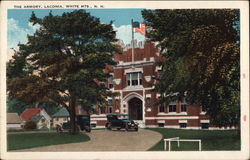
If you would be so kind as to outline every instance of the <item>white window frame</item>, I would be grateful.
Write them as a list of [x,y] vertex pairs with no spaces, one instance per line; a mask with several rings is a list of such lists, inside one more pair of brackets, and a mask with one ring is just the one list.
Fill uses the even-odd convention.
[[[142,82],[143,81],[143,77],[142,72],[131,72],[126,74],[126,78],[127,86],[130,87],[138,86],[142,86],[142,84],[143,82],[140,83],[140,78]],[[137,74],[137,85],[132,85],[132,74]],[[141,73],[141,78],[140,76]],[[129,85],[128,83],[129,80]]]

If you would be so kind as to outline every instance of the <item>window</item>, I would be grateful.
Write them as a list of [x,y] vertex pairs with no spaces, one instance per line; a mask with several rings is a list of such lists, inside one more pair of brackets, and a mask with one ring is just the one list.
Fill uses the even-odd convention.
[[164,127],[164,123],[158,123],[159,128],[160,127]]
[[100,114],[105,114],[106,112],[106,107],[100,107]]
[[67,121],[67,118],[63,118],[63,121]]
[[91,123],[91,127],[93,128],[96,128],[96,123]]
[[54,119],[57,121],[60,119],[58,118]]
[[109,107],[109,113],[112,113],[112,108],[114,107],[110,106]]
[[202,130],[203,129],[209,129],[209,123],[201,123]]
[[164,105],[160,105],[162,106],[159,106],[159,112],[165,112],[165,108]]
[[206,112],[206,109],[203,105],[201,108],[202,112]]
[[146,102],[148,105],[151,104],[151,99],[152,98],[148,97],[146,98]]
[[119,99],[116,99],[115,102],[116,106],[119,106]]
[[45,121],[45,119],[42,119],[41,122],[44,123]]
[[181,112],[187,112],[187,109],[186,104],[182,104],[181,107]]
[[127,85],[129,86],[133,86],[142,85],[142,73],[140,72],[135,72],[133,73],[128,73],[127,76]]
[[113,88],[114,86],[114,77],[113,73],[111,73],[111,77],[108,78],[108,82],[109,88]]
[[158,74],[159,79],[161,79],[163,76],[163,72],[164,71],[160,70],[159,69]]
[[169,105],[169,112],[176,112],[176,105]]
[[108,104],[109,106],[113,106],[113,99],[108,99]]
[[180,128],[186,128],[187,127],[187,123],[180,123],[179,122]]

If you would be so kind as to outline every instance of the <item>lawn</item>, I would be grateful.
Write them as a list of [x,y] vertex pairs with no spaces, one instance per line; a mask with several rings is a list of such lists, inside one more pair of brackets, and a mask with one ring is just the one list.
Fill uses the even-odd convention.
[[80,142],[84,142],[90,140],[90,138],[86,135],[84,133],[80,133],[75,135],[71,135],[68,133],[51,133],[47,132],[45,133],[41,133],[37,132],[39,133],[8,133],[7,138],[8,148],[9,152],[11,150],[25,149],[29,148],[45,146],[61,144],[73,143]]
[[[188,130],[178,129],[156,128],[147,128],[147,129],[158,132],[162,134],[164,138],[180,137],[180,139],[201,139],[202,145],[202,150],[205,151],[226,150],[240,150],[240,134],[239,136],[236,130]],[[176,151],[198,151],[198,142],[180,142],[180,148],[177,147],[177,142],[170,142],[172,143],[171,148],[171,150]],[[164,150],[163,146],[164,146],[163,140],[159,142],[154,146],[149,149],[151,151],[162,151]]]

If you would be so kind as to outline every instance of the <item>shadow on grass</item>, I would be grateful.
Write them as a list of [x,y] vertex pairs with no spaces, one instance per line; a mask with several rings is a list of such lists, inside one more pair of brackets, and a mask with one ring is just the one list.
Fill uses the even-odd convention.
[[[163,151],[164,149],[164,144],[163,139],[165,138],[181,137],[179,138],[181,139],[201,139],[202,143],[202,151],[220,151],[225,150],[223,151],[230,150],[239,150],[241,149],[240,144],[240,136],[237,132],[237,130],[188,130],[178,129],[158,128],[147,128],[147,129],[161,133],[163,136],[162,140],[160,141],[154,146],[149,149],[149,151]],[[171,150],[174,151],[198,151],[198,143],[196,142],[180,142],[180,147],[177,147],[177,142],[171,142]]]
[[37,132],[39,133],[22,133],[8,134],[7,137],[8,151],[15,150],[32,148],[37,147],[47,146],[54,145],[71,143],[75,143],[88,141],[91,139],[86,134],[82,133],[72,135],[68,133],[48,133],[50,132],[45,133],[41,133]]

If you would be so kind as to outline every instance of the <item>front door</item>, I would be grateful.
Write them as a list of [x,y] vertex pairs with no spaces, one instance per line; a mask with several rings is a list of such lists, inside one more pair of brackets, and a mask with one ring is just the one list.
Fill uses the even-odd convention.
[[142,101],[138,98],[134,97],[136,98],[132,98],[131,101],[130,99],[128,103],[129,107],[129,119],[134,120],[142,120],[142,116],[143,118],[142,113],[143,115],[142,110]]

